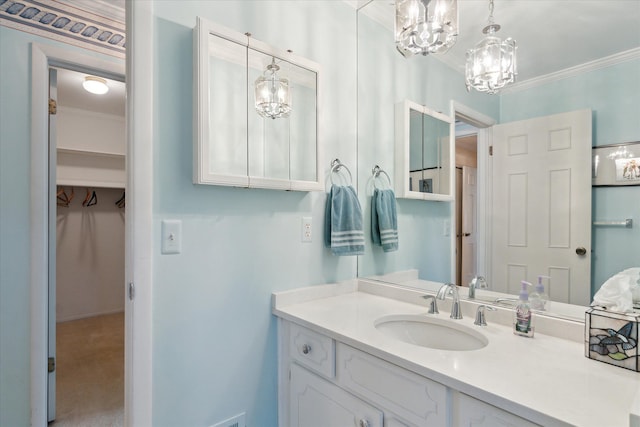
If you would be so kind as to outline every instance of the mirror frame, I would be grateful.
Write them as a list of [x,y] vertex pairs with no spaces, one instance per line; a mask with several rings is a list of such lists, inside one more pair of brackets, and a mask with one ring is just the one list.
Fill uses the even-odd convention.
[[[395,109],[395,189],[397,198],[405,198],[422,200],[441,201],[446,201],[450,202],[454,201],[453,190],[455,167],[455,124],[453,119],[449,116],[408,100],[405,100],[396,104]],[[410,176],[410,110],[414,110],[438,120],[445,122],[449,124],[448,170],[449,189],[448,193],[426,193],[410,190],[409,180]]]
[[[320,68],[319,64],[290,52],[275,48],[250,36],[211,22],[198,16],[194,30],[194,113],[193,118],[194,136],[193,159],[193,183],[200,184],[301,191],[324,191],[324,181],[321,176],[321,167],[323,159],[320,132]],[[211,35],[225,39],[264,54],[282,59],[294,65],[314,72],[316,76],[315,118],[316,122],[315,131],[315,179],[311,181],[250,176],[247,164],[246,175],[234,175],[210,172],[209,164],[209,149],[212,131],[209,119],[210,115],[209,100],[210,86],[209,82],[210,68],[209,60],[210,40]],[[244,142],[249,148],[249,137]]]

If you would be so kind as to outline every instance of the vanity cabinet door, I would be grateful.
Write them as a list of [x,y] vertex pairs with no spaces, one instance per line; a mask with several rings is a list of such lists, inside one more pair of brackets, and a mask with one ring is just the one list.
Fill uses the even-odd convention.
[[453,427],[492,427],[496,426],[505,427],[532,427],[538,425],[529,421],[503,410],[461,393],[457,393],[454,399],[453,418]]
[[369,405],[331,383],[292,363],[290,382],[290,427],[327,427],[331,426],[350,427],[383,427],[383,415],[381,411]]
[[396,414],[415,426],[434,427],[446,426],[448,422],[447,405],[447,388],[443,385],[393,364],[346,345],[338,343],[336,351],[336,366],[338,382],[344,388],[383,408],[384,412],[388,410]]

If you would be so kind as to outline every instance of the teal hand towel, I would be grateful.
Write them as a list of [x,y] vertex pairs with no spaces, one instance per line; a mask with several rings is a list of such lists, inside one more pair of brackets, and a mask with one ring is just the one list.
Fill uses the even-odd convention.
[[396,199],[393,190],[389,189],[382,190],[375,188],[372,200],[372,214],[371,218],[372,232],[372,239],[374,244],[382,247],[384,252],[390,252],[398,249],[398,239],[397,220]]
[[326,247],[330,248],[332,253],[339,256],[358,255],[364,254],[364,238],[362,210],[355,191],[352,186],[344,186],[332,185],[330,192],[328,195],[325,211],[325,229],[324,238]]

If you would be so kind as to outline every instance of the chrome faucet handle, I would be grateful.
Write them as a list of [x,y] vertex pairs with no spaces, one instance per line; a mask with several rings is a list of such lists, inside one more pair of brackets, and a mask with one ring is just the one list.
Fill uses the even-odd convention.
[[462,313],[460,306],[459,293],[456,285],[451,283],[445,283],[439,290],[437,294],[437,298],[444,300],[448,294],[451,294],[453,299],[450,318],[459,320],[463,318]]
[[487,326],[485,313],[485,309],[492,311],[496,311],[497,309],[493,307],[484,305],[480,305],[477,309],[476,316],[474,323],[474,325],[483,326]]
[[439,313],[437,305],[436,296],[432,295],[423,295],[422,298],[426,300],[430,300],[428,314],[439,314]]

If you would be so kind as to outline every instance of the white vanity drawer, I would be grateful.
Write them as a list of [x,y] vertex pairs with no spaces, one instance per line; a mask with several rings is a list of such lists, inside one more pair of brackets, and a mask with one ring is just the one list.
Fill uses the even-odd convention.
[[328,378],[333,378],[335,375],[335,341],[328,337],[293,323],[290,324],[289,347],[289,352],[292,359],[322,375]]
[[476,427],[491,427],[495,426],[508,427],[533,427],[538,425],[520,417],[496,407],[461,393],[455,393],[453,407],[453,427],[471,426]]
[[338,383],[343,387],[361,396],[366,400],[378,405],[385,410],[400,414],[410,423],[417,426],[442,426],[447,425],[447,390],[445,386],[409,371],[405,369],[338,342],[336,351]]

